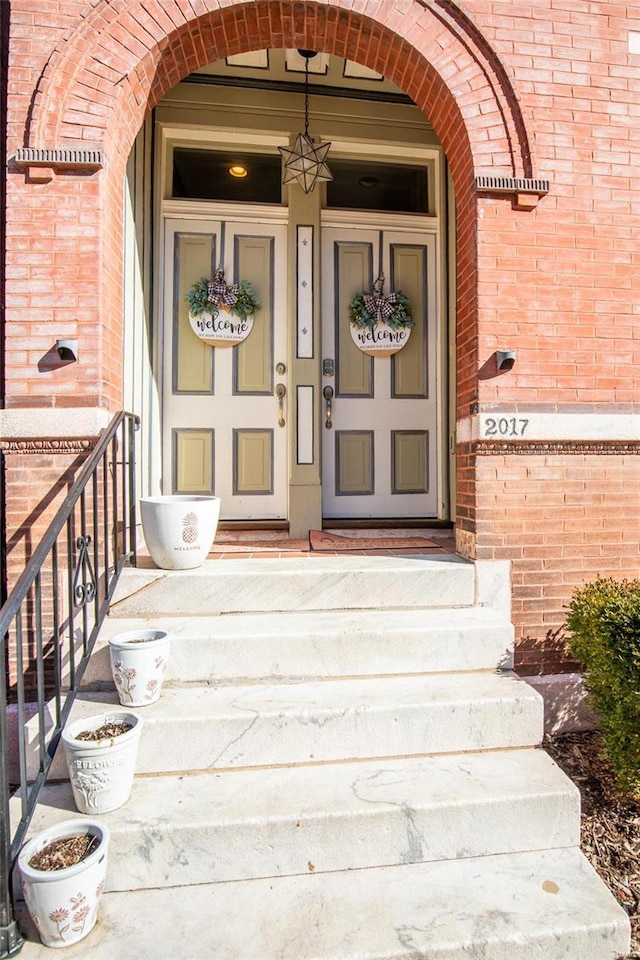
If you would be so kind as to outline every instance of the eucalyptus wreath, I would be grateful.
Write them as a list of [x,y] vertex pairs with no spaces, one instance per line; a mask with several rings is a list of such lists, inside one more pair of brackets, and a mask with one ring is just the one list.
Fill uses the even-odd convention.
[[349,303],[349,319],[355,328],[374,330],[377,321],[382,320],[392,329],[413,328],[415,324],[412,315],[411,305],[407,296],[401,291],[397,291],[386,296],[382,295],[382,283],[380,277],[374,285],[374,293],[370,294],[361,291],[353,295]]
[[[242,279],[238,284],[230,285],[224,284],[224,279],[216,275],[218,291],[212,290],[213,282],[204,277],[195,282],[186,296],[189,306],[189,311],[193,316],[198,316],[205,312],[218,316],[221,303],[227,304],[231,314],[237,317],[244,322],[251,316],[255,314],[261,305],[259,300],[254,294],[251,283]],[[220,293],[220,286],[226,287],[226,292]]]

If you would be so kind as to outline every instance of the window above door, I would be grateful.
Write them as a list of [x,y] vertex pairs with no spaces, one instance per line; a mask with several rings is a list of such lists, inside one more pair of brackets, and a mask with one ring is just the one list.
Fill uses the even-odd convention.
[[281,154],[251,153],[240,151],[218,151],[186,147],[175,147],[173,151],[173,163],[171,195],[173,199],[188,199],[280,204],[282,200],[281,171]]

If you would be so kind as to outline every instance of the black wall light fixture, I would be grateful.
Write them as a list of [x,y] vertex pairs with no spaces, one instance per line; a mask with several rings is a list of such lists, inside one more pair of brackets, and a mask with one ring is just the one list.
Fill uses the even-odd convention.
[[512,369],[516,360],[516,350],[507,349],[507,350],[496,351],[496,367],[499,372],[506,372]]
[[78,361],[78,339],[58,339],[56,342],[56,349],[60,360],[69,363]]

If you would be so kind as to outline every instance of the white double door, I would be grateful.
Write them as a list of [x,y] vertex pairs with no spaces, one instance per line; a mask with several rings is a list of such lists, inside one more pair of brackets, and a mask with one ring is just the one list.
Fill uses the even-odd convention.
[[[287,517],[287,432],[288,402],[286,378],[287,332],[286,222],[260,222],[258,216],[250,221],[167,219],[165,223],[165,258],[163,310],[163,492],[181,494],[214,494],[221,498],[221,516],[226,519],[278,519]],[[227,283],[249,280],[261,305],[255,316],[252,331],[241,344],[229,347],[213,346],[199,339],[191,327],[186,296],[194,281],[211,278],[216,268],[223,267]]]
[[[436,237],[417,225],[414,229],[398,228],[396,217],[392,228],[325,226],[322,239],[322,337],[324,422],[323,427],[323,513],[326,518],[368,518],[437,517],[439,505],[437,462],[438,458],[437,305]],[[355,292],[370,291],[379,274],[385,277],[384,294],[400,290],[409,297],[415,322],[408,343],[394,356],[374,357],[361,352],[351,338],[348,304]]]

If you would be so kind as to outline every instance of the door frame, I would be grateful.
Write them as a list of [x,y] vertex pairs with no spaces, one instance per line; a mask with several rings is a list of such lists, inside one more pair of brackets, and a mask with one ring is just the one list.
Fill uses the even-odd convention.
[[[304,536],[306,530],[321,525],[321,466],[318,445],[325,410],[321,401],[320,298],[316,293],[313,309],[314,346],[309,359],[299,357],[296,348],[296,232],[300,224],[309,225],[315,233],[313,263],[316,291],[320,290],[319,238],[323,225],[354,223],[375,227],[380,215],[369,211],[347,211],[322,207],[323,187],[315,191],[315,213],[307,198],[295,191],[283,196],[283,205],[239,204],[215,201],[169,200],[173,147],[188,145],[209,148],[237,146],[257,153],[274,151],[279,146],[289,144],[288,123],[270,130],[232,129],[160,119],[154,123],[155,159],[152,176],[154,184],[152,250],[154,280],[151,284],[152,322],[149,355],[152,373],[147,388],[150,406],[157,410],[149,435],[150,492],[158,492],[159,463],[156,454],[160,444],[163,349],[159,319],[164,299],[164,234],[166,217],[187,221],[215,217],[250,223],[258,217],[264,222],[289,223],[289,318],[288,397],[292,406],[287,421],[289,449],[289,521],[292,535]],[[455,328],[455,305],[451,303],[451,280],[446,254],[451,255],[447,239],[452,224],[451,205],[444,152],[441,145],[352,139],[331,129],[332,156],[426,165],[428,172],[430,215],[409,216],[418,227],[435,235],[438,290],[438,316],[437,359],[439,407],[437,453],[438,519],[448,519],[453,462],[449,440],[452,427],[451,397],[455,396],[455,342],[449,329]],[[297,421],[306,414],[296,390],[300,390],[308,400],[308,428],[313,457],[300,462],[297,456]],[[385,223],[389,229],[407,224],[407,215],[384,213]]]

